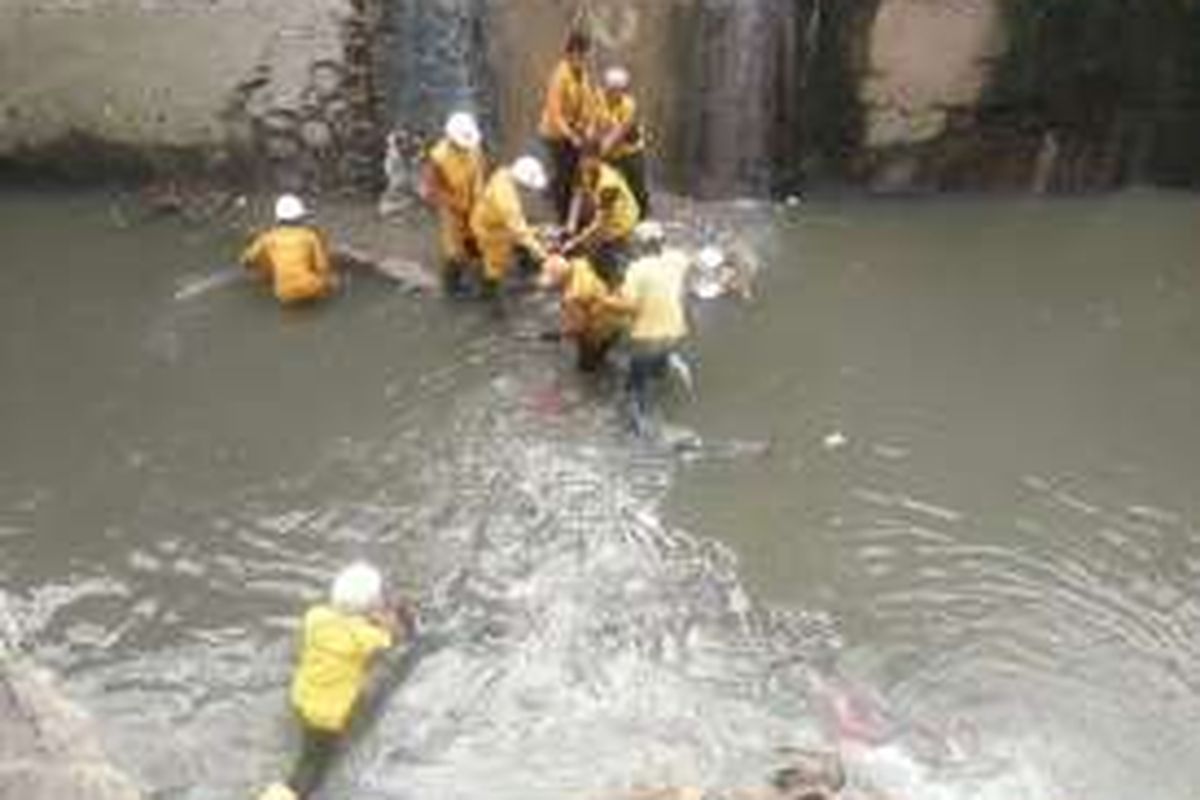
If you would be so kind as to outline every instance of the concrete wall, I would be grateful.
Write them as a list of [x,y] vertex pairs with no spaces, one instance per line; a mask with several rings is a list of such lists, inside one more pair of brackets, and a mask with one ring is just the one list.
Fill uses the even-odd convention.
[[927,0],[884,0],[872,26],[869,47],[870,68],[861,88],[861,99],[867,108],[867,144],[872,147],[917,143],[935,138],[945,130],[948,113],[955,108],[972,108],[979,100],[987,79],[991,60],[1002,50],[998,0],[955,0],[951,2],[931,2]]
[[219,118],[236,86],[265,68],[270,74],[270,104],[296,106],[308,81],[310,65],[320,59],[342,60],[338,23],[350,13],[347,0],[29,0],[5,0],[0,11],[0,149],[39,145],[56,139],[74,127],[119,142],[188,145],[222,143],[225,133]]
[[[1131,178],[1200,183],[1200,163],[1192,144],[1200,119],[1187,67],[1199,52],[1200,12],[1182,4],[1130,22],[1138,37],[1105,27],[1118,0],[1045,6],[1037,0],[264,0],[0,0],[0,167],[24,164],[40,171],[64,161],[102,177],[112,171],[114,151],[171,172],[180,153],[199,158],[203,170],[232,165],[225,174],[301,189],[370,184],[382,177],[384,131],[398,130],[393,184],[408,186],[413,161],[448,110],[466,105],[483,112],[496,154],[504,159],[532,146],[544,85],[568,25],[586,9],[598,41],[597,66],[621,61],[632,68],[654,150],[651,170],[677,188],[704,194],[795,190],[825,180],[849,180],[884,189],[1107,187]],[[1079,29],[1099,31],[1080,42]]]
[[[326,151],[345,146],[354,121],[370,98],[357,104],[343,93],[348,80],[347,55],[357,13],[350,0],[5,0],[0,5],[0,155],[19,153],[22,159],[59,158],[65,142],[86,139],[98,159],[106,149],[135,148],[145,151],[193,152],[219,161],[232,153],[257,148],[271,159],[314,162],[301,167],[314,171]],[[86,153],[74,152],[69,155],[85,160]]]
[[865,112],[864,146],[870,166],[868,179],[876,188],[906,190],[941,176],[929,174],[930,150],[939,150],[953,115],[968,117],[981,100],[996,59],[1003,53],[1005,42],[999,0],[883,0],[870,27],[867,45],[867,69],[858,93]]

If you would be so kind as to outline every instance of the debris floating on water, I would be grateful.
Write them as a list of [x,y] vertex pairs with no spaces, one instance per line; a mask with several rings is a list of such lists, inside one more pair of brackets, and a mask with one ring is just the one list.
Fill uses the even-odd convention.
[[178,287],[173,296],[175,301],[184,301],[198,297],[220,288],[242,281],[244,277],[243,272],[239,269],[231,267],[208,275],[200,276],[187,276],[180,281]]
[[848,438],[840,431],[833,431],[825,436],[822,443],[825,449],[830,450],[836,450],[841,448],[848,444]]

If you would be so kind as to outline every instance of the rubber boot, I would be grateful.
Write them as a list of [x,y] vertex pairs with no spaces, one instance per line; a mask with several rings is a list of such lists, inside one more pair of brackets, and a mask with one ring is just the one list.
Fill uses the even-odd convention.
[[481,297],[488,306],[493,318],[502,319],[506,317],[506,312],[501,281],[484,277],[481,281]]
[[442,288],[446,297],[453,299],[463,298],[466,289],[464,279],[464,268],[462,263],[456,260],[450,260],[443,264],[441,275]]

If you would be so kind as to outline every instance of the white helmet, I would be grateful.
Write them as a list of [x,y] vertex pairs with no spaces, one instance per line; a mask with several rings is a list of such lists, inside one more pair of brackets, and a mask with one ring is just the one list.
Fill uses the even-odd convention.
[[702,269],[711,270],[717,269],[723,265],[725,261],[725,255],[721,249],[713,245],[709,245],[702,248],[697,254],[697,260]]
[[621,66],[614,66],[606,70],[603,76],[603,81],[605,88],[615,90],[624,90],[629,87],[631,79],[629,71]]
[[527,155],[519,158],[513,163],[511,170],[514,180],[523,187],[536,191],[544,190],[548,184],[548,178],[542,165],[536,158]]
[[646,244],[662,243],[665,239],[665,230],[661,224],[652,220],[647,220],[637,224],[632,233],[634,240],[639,243]]
[[300,219],[305,216],[306,210],[304,205],[300,198],[292,194],[285,194],[278,197],[275,204],[275,217],[278,222],[293,222]]
[[477,121],[472,114],[465,112],[456,112],[449,117],[445,126],[445,134],[450,141],[457,146],[466,149],[474,149],[480,145],[482,137]]
[[382,577],[374,567],[364,562],[358,562],[342,570],[335,579],[331,588],[330,601],[336,609],[345,613],[356,614],[364,613],[382,605]]

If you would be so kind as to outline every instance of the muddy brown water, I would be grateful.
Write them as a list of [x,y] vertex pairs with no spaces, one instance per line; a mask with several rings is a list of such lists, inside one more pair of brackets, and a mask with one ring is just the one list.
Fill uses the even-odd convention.
[[757,299],[747,307],[721,301],[697,308],[698,399],[665,398],[667,418],[702,441],[682,452],[630,440],[620,425],[617,377],[581,382],[563,352],[537,339],[546,311],[525,300],[504,324],[475,309],[412,296],[361,274],[329,306],[292,314],[242,283],[175,299],[180,287],[227,267],[239,239],[224,226],[166,218],[143,221],[121,195],[6,192],[0,196],[0,376],[0,573],[30,651],[63,673],[70,691],[103,718],[107,746],[156,798],[244,797],[283,771],[291,745],[285,695],[295,617],[345,559],[371,557],[424,603],[424,642],[344,758],[324,796],[365,798],[592,797],[637,783],[746,784],[772,764],[778,745],[827,741],[810,675],[831,670],[885,707],[898,732],[889,745],[855,755],[856,781],[890,786],[900,797],[1189,798],[1200,783],[1198,623],[1200,435],[1193,416],[1200,388],[1200,285],[1194,197],[1140,192],[1086,200],[824,200],[790,208],[730,207],[705,212],[751,238],[765,262]]

